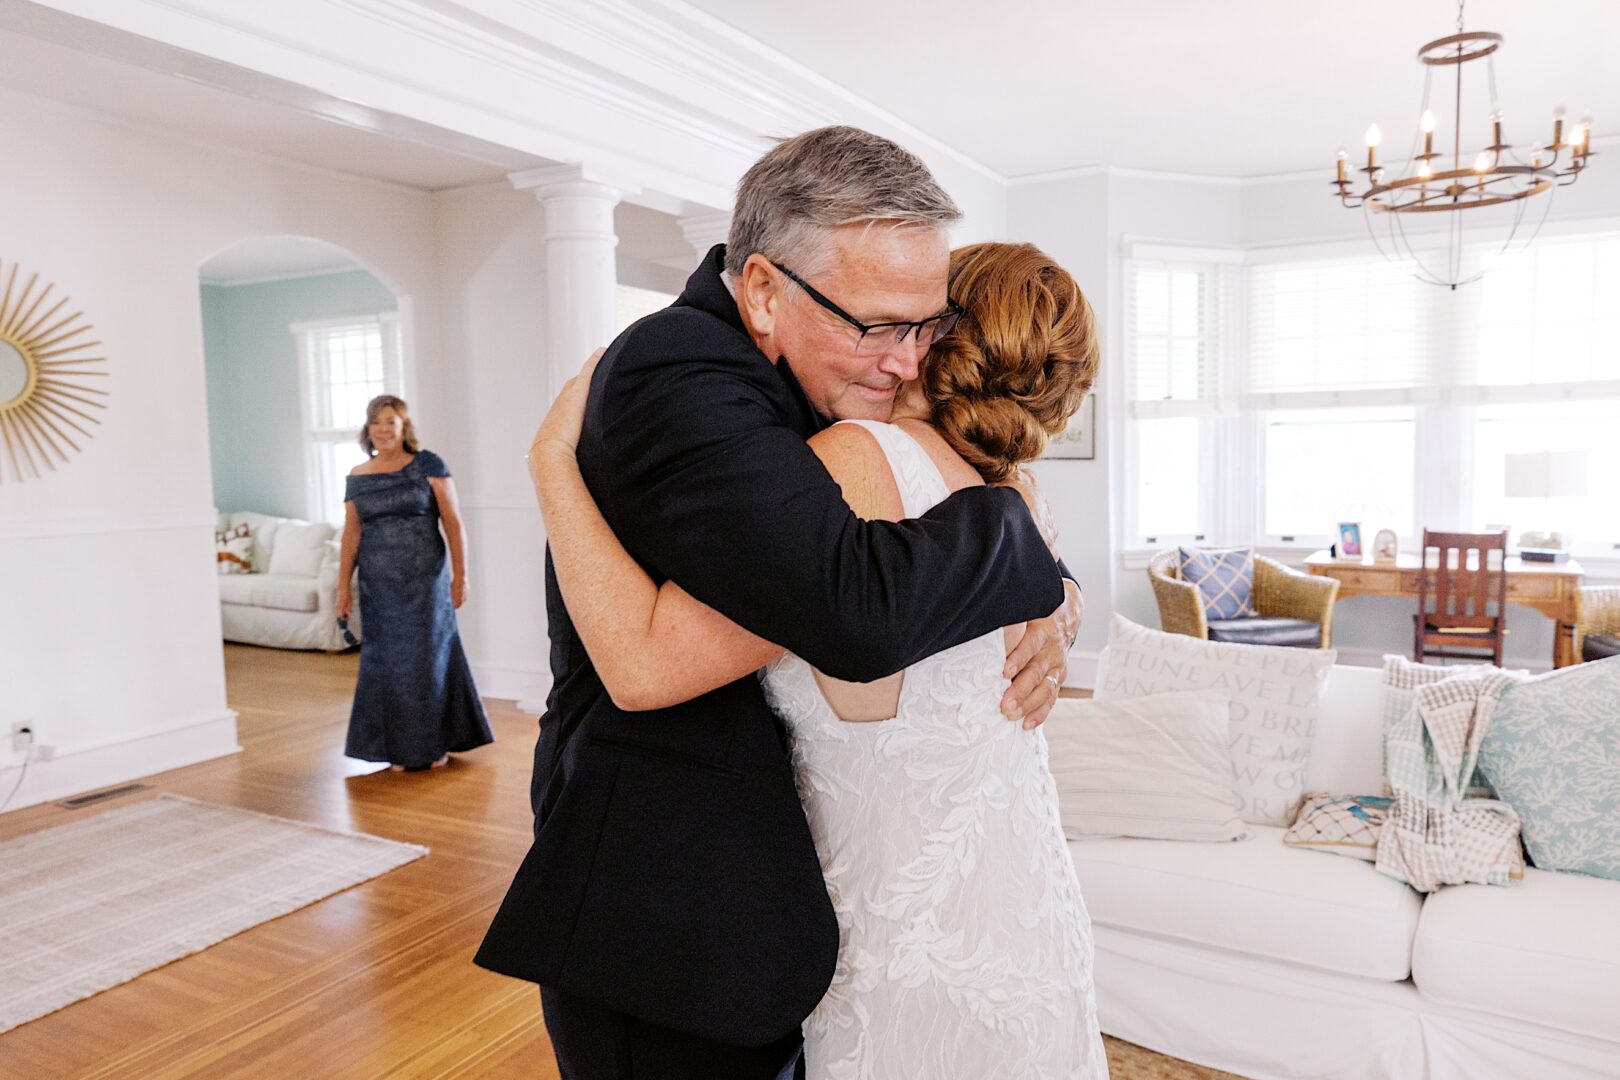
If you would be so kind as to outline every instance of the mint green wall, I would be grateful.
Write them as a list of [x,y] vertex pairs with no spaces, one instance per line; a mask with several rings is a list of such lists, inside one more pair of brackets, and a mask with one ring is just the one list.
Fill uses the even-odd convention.
[[297,343],[288,328],[295,322],[372,315],[397,309],[395,296],[369,272],[355,271],[257,284],[200,286],[215,506],[222,511],[252,510],[281,516],[305,517],[307,500]]

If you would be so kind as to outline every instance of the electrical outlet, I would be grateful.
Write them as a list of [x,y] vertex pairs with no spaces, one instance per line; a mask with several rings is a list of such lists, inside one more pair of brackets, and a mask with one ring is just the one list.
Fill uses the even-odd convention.
[[13,752],[26,753],[34,743],[35,737],[31,724],[27,722],[14,722],[11,726],[11,748]]

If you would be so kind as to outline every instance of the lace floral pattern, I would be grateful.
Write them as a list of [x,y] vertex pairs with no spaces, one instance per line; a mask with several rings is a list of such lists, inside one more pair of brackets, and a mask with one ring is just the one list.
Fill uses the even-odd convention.
[[[998,631],[935,655],[907,670],[895,719],[874,723],[843,723],[832,711],[807,664],[790,654],[763,674],[767,696],[792,733],[796,775],[841,931],[840,954],[832,985],[805,1025],[808,1074],[820,1080],[886,1080],[890,1078],[1062,1080],[1108,1075],[1093,999],[1091,930],[1070,856],[1063,840],[1044,736],[1001,718],[1003,645]],[[922,448],[899,428],[863,423],[885,448],[909,516],[920,514],[949,494],[945,482]]]

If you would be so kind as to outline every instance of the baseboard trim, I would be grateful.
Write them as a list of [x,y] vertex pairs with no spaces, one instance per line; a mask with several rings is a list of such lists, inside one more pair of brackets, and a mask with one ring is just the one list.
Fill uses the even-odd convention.
[[[230,709],[180,722],[162,730],[126,739],[64,750],[48,762],[32,761],[8,811],[71,796],[240,752],[236,729],[237,712]],[[17,782],[10,767],[0,774],[0,791]]]
[[1068,672],[1064,682],[1064,687],[1095,690],[1096,682],[1101,651],[1083,651],[1075,649],[1068,653]]
[[475,663],[471,665],[480,697],[514,701],[518,710],[538,716],[544,712],[546,698],[549,693],[552,681],[549,671],[480,664]]

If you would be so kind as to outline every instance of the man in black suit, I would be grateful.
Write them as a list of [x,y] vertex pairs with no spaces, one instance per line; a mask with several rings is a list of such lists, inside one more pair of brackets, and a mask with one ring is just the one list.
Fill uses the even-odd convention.
[[[960,213],[916,158],[887,140],[850,128],[826,128],[783,141],[742,179],[729,244],[710,251],[675,304],[621,333],[597,367],[577,454],[583,476],[612,529],[656,581],[671,580],[739,624],[837,678],[868,682],[999,627],[1030,622],[1006,711],[1015,719],[1043,719],[1060,685],[1069,641],[1053,612],[1067,604],[1060,572],[1018,492],[1005,488],[965,489],[918,519],[896,523],[858,520],[805,440],[831,419],[887,419],[895,393],[955,311],[944,294],[949,252],[944,227]],[[537,747],[532,791],[537,836],[476,958],[480,965],[540,984],[546,1021],[564,1080],[750,1080],[792,1075],[801,1024],[828,988],[839,936],[778,724],[751,676],[672,708],[631,714],[614,706],[573,628],[548,558],[547,595],[554,679]]]

